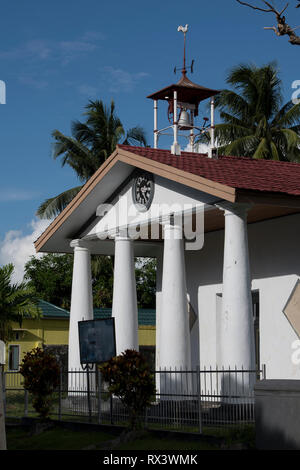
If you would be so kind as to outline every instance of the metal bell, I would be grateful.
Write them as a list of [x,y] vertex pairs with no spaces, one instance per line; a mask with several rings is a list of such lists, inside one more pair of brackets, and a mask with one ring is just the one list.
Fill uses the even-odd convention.
[[180,117],[178,123],[178,128],[181,129],[189,129],[191,126],[190,118],[189,114],[186,109],[182,109],[180,115]]

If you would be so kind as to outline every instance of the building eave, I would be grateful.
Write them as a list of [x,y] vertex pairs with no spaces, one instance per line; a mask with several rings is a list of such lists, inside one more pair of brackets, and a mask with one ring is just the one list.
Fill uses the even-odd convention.
[[[66,222],[74,213],[79,207],[91,194],[96,187],[105,177],[119,162],[129,166],[129,168],[135,167],[152,173],[184,185],[212,195],[230,202],[235,202],[236,198],[236,189],[190,173],[160,162],[154,161],[150,159],[136,154],[124,149],[118,147],[113,153],[101,166],[87,182],[80,191],[68,205],[54,220],[34,243],[36,252],[43,252],[46,244]],[[99,204],[105,202],[103,199]]]

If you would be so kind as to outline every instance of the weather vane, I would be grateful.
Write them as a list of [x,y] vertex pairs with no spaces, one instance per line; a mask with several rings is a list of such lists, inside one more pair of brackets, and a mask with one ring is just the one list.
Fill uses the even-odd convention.
[[[174,71],[175,75],[178,70],[182,71],[182,73],[185,77],[187,71],[186,68],[186,34],[188,30],[188,24],[184,25],[186,26],[178,26],[177,30],[178,32],[182,32],[184,35],[184,52],[183,63],[183,67],[178,69],[175,65]],[[191,64],[192,65],[188,67],[191,71],[192,74],[193,72],[194,60],[192,60]]]

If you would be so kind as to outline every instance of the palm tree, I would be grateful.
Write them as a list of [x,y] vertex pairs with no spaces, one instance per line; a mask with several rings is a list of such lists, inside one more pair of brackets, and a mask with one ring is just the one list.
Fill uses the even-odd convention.
[[15,267],[11,264],[0,267],[0,339],[6,341],[11,338],[12,328],[12,322],[16,322],[21,326],[23,318],[27,316],[34,318],[39,316],[40,312],[39,308],[37,306],[37,300],[34,294],[34,290],[26,285],[24,282],[17,284],[13,284],[11,279]]
[[[72,137],[66,136],[57,130],[52,133],[54,139],[53,154],[54,159],[61,158],[61,162],[62,166],[69,165],[76,173],[80,181],[84,184],[110,155],[115,150],[116,146],[120,141],[125,144],[146,146],[146,139],[144,130],[138,126],[130,129],[125,133],[122,123],[115,113],[115,105],[112,100],[110,108],[106,107],[100,99],[95,101],[90,101],[86,107],[86,122],[73,121],[71,125],[71,131]],[[43,202],[37,210],[37,216],[45,219],[49,219],[59,214],[81,189],[83,185],[79,185]]]
[[[282,106],[282,86],[275,63],[272,63],[262,67],[257,67],[253,65],[239,65],[231,70],[226,81],[236,89],[234,90],[223,89],[216,99],[216,106],[220,111],[220,117],[224,122],[216,126],[216,140],[218,144],[220,154],[251,157],[255,159],[269,159],[287,161],[300,161],[300,105],[290,101]],[[202,141],[208,137],[203,135]]]

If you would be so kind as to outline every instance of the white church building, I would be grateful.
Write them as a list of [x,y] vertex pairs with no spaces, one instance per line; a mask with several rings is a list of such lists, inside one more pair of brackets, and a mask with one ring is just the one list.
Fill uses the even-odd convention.
[[[300,379],[300,366],[293,358],[300,328],[300,304],[297,299],[297,282],[300,276],[300,164],[218,155],[214,141],[214,97],[218,92],[193,83],[188,79],[184,60],[181,80],[149,96],[154,102],[154,148],[119,145],[72,201],[56,218],[35,243],[36,251],[44,253],[74,253],[74,265],[70,316],[69,369],[79,368],[78,321],[93,319],[90,255],[114,255],[113,315],[115,319],[117,352],[138,347],[137,303],[134,264],[134,257],[154,257],[157,261],[156,328],[156,367],[194,369],[197,365],[252,369],[266,365],[267,378]],[[196,126],[199,102],[209,98],[211,102],[211,119],[207,127]],[[208,154],[196,153],[195,137],[202,132],[210,132],[211,140]],[[171,124],[159,131],[157,107],[160,102],[168,104]],[[158,147],[167,128],[172,131],[172,146],[168,150]],[[179,144],[181,133],[188,135],[190,152],[183,151]]]

